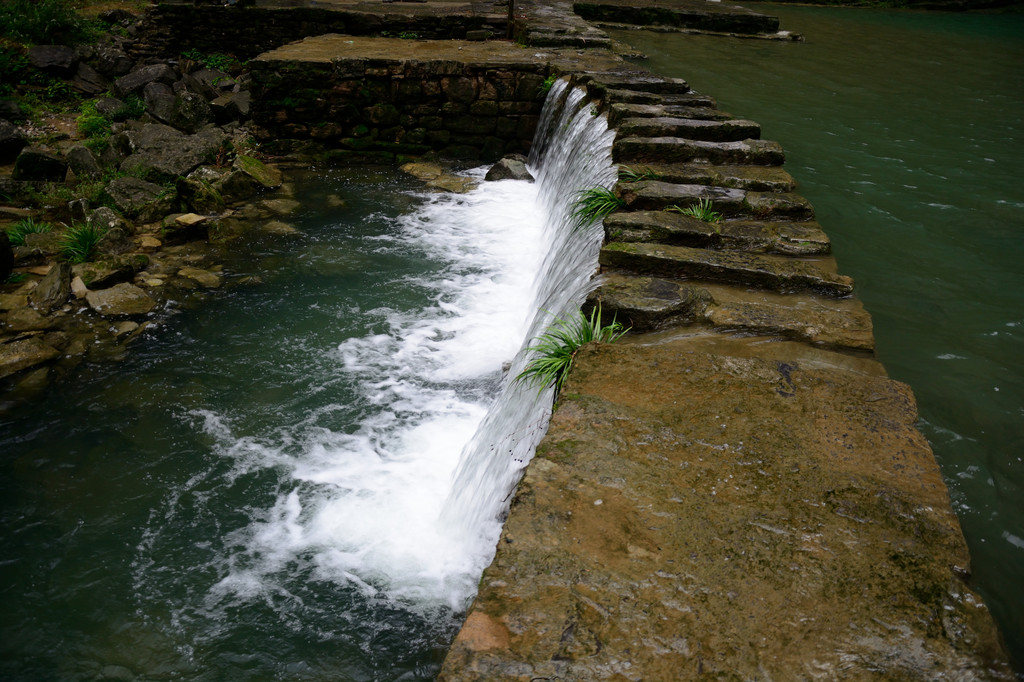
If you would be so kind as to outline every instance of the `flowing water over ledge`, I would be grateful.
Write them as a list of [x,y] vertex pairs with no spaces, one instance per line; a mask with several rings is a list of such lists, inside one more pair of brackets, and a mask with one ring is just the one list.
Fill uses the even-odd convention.
[[1024,17],[770,6],[784,27],[805,35],[806,43],[782,43],[629,32],[614,35],[650,55],[649,68],[658,73],[686,78],[694,88],[716,97],[722,110],[762,123],[764,137],[784,144],[787,164],[833,242],[841,271],[856,278],[858,294],[873,317],[879,356],[893,378],[909,382],[918,398],[923,431],[931,442],[945,475],[973,557],[973,586],[985,596],[1020,667],[1024,662],[1024,463],[1024,246],[1020,235],[1024,221],[1024,74]]
[[[429,195],[392,170],[328,172],[301,183],[299,237],[267,237],[224,264],[235,287],[200,310],[175,316],[124,364],[87,367],[79,381],[55,388],[41,404],[4,416],[1,426],[0,582],[5,607],[0,642],[0,676],[5,680],[179,679],[198,680],[338,680],[431,679],[492,554],[511,487],[546,427],[551,393],[508,385],[525,361],[521,348],[541,328],[582,301],[601,239],[600,229],[565,230],[570,200],[578,188],[612,180],[611,135],[582,105],[582,95],[558,83],[542,129],[551,131],[532,160],[539,182],[492,182],[466,195]],[[251,274],[263,281],[254,287],[240,283]]]

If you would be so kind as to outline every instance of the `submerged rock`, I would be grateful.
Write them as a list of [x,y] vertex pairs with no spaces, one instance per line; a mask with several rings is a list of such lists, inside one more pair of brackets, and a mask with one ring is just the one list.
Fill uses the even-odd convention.
[[485,180],[492,181],[507,179],[522,180],[533,182],[534,178],[527,168],[526,164],[527,160],[525,156],[517,154],[505,156],[497,162],[490,168],[485,176]]
[[59,355],[59,351],[41,340],[38,336],[18,340],[7,343],[0,343],[0,378],[7,377],[20,371],[48,361]]

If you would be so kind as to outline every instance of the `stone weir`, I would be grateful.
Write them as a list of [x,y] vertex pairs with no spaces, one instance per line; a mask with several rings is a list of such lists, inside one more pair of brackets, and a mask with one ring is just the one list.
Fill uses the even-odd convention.
[[853,280],[838,273],[827,237],[785,169],[781,146],[761,139],[758,124],[733,118],[682,81],[643,73],[614,56],[565,4],[554,3],[532,17],[516,13],[517,31],[573,47],[524,49],[514,44],[379,40],[327,35],[282,48],[254,60],[254,79],[268,104],[257,118],[266,137],[319,138],[335,148],[395,155],[435,149],[453,156],[492,156],[523,148],[533,128],[545,77],[558,72],[585,89],[617,134],[612,153],[621,173],[615,192],[622,208],[604,219],[605,236],[596,287],[588,302],[633,328],[620,344],[584,347],[558,400],[549,430],[515,492],[497,551],[438,678],[442,680],[1013,679],[997,631],[982,599],[969,588],[969,555],[938,466],[916,423],[917,414],[910,388],[888,378],[875,356],[870,318],[853,295]]

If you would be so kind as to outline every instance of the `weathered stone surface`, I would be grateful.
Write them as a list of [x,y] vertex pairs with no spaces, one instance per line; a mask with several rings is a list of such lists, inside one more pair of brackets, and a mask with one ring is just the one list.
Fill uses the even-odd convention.
[[672,206],[683,208],[695,204],[702,199],[711,199],[713,210],[726,215],[739,214],[745,207],[746,192],[740,189],[671,183],[655,180],[648,180],[636,182],[619,182],[615,191],[631,210],[662,210]]
[[688,119],[663,116],[661,117],[629,118],[621,122],[617,128],[620,135],[642,137],[676,137],[688,139],[720,142],[737,141],[760,138],[761,130],[760,125],[752,121],[742,120],[724,120],[720,121],[710,120]]
[[21,129],[8,121],[0,118],[0,164],[6,164],[14,161],[22,150],[28,143],[27,135]]
[[131,233],[131,227],[129,223],[112,209],[105,206],[101,206],[92,211],[87,219],[90,224],[97,226],[107,231],[121,229],[127,232]]
[[133,284],[121,283],[109,288],[96,291],[91,291],[86,294],[86,299],[91,308],[104,317],[128,317],[148,314],[155,307],[156,302],[141,289]]
[[83,62],[78,64],[75,74],[71,81],[72,86],[77,90],[89,96],[95,96],[103,93],[107,91],[109,87],[109,83],[103,76],[87,63]]
[[53,309],[60,306],[66,301],[70,294],[71,266],[63,261],[53,265],[49,271],[29,294],[29,302],[32,306],[45,313],[49,312]]
[[62,45],[36,45],[28,49],[28,58],[32,66],[45,72],[50,75],[65,78],[69,77],[74,74],[79,61],[77,53],[73,48]]
[[66,152],[67,163],[77,178],[85,180],[90,180],[99,178],[102,174],[102,170],[92,152],[88,148],[83,145],[75,145]]
[[176,181],[176,189],[179,197],[192,211],[200,213],[214,213],[223,210],[225,204],[223,196],[217,191],[211,183],[191,175],[187,177],[179,177]]
[[839,275],[824,267],[826,263],[792,259],[776,256],[724,251],[712,251],[679,246],[637,243],[621,243],[615,242],[602,247],[599,259],[602,266],[643,274],[741,284],[784,292],[809,290],[830,296],[847,296],[853,292],[853,280],[847,276]]
[[129,216],[140,216],[145,212],[146,208],[158,199],[164,190],[161,186],[141,179],[129,176],[122,176],[115,179],[108,184],[106,191],[120,212]]
[[96,51],[95,60],[97,69],[100,73],[108,78],[116,79],[129,73],[134,64],[134,60],[119,48],[113,47],[98,47]]
[[205,288],[219,288],[222,283],[222,279],[219,274],[209,271],[192,267],[187,267],[179,270],[177,274],[182,277],[185,277],[196,282]]
[[191,134],[196,133],[214,119],[214,115],[206,99],[198,94],[186,91],[178,94],[174,101],[173,108],[168,122],[174,127]]
[[236,120],[244,120],[248,118],[251,112],[251,94],[247,91],[241,92],[230,92],[220,95],[208,103],[216,121],[221,124]]
[[610,241],[658,243],[683,246],[763,252],[790,255],[822,255],[830,252],[830,242],[817,222],[796,223],[777,221],[759,221],[729,220],[709,223],[671,211],[614,212],[604,220],[606,239]]
[[631,168],[635,172],[641,173],[646,171],[655,175],[651,179],[682,184],[696,184],[738,188],[748,190],[774,192],[792,192],[796,187],[796,183],[792,176],[779,166],[710,165],[706,164],[668,164],[650,163]]
[[12,176],[17,181],[40,181],[63,182],[68,168],[67,163],[57,155],[40,148],[26,147],[19,154],[16,159]]
[[609,107],[608,114],[609,126],[618,128],[619,124],[629,119],[644,118],[670,117],[711,121],[724,121],[732,119],[731,115],[714,108],[704,106],[666,105],[661,103],[651,104],[612,102]]
[[0,343],[0,378],[4,378],[25,369],[41,364],[58,356],[60,352],[37,337],[16,340],[8,343]]
[[747,333],[784,336],[831,348],[871,351],[875,345],[870,317],[857,302],[855,309],[812,303],[796,307],[767,302],[725,301],[707,308],[706,317],[709,322],[720,329],[737,330]]
[[142,88],[142,95],[145,102],[147,111],[154,117],[165,123],[169,123],[174,111],[176,95],[170,85],[160,82],[149,82]]
[[205,216],[192,213],[190,214],[173,214],[166,216],[163,222],[160,236],[163,242],[169,244],[178,244],[196,240],[204,240],[208,238],[209,222]]
[[90,290],[106,289],[122,282],[131,282],[137,272],[144,268],[148,261],[146,256],[118,256],[117,257],[105,258],[92,262],[79,264],[72,267],[72,273],[75,277],[80,278],[83,284]]
[[711,302],[711,295],[704,289],[680,282],[655,278],[626,276],[612,274],[605,277],[599,287],[590,294],[584,307],[588,314],[591,309],[600,305],[603,320],[613,319],[634,332],[651,331],[703,319],[704,311]]
[[114,82],[113,90],[115,95],[122,98],[127,95],[141,91],[143,87],[149,83],[157,81],[170,85],[176,81],[176,75],[173,69],[165,63],[153,64],[155,65],[144,66],[129,73]]
[[0,229],[0,283],[5,282],[13,270],[15,260],[13,250],[6,230]]
[[736,142],[706,142],[675,137],[657,137],[653,138],[633,137],[625,137],[617,140],[613,146],[613,158],[616,163],[642,163],[647,162],[670,163],[692,162],[696,161],[715,164],[783,165],[785,158],[783,150],[777,142],[762,140],[747,140]]
[[112,120],[118,117],[127,109],[127,105],[122,100],[111,97],[103,97],[96,100],[96,109],[98,113]]
[[485,180],[492,181],[507,179],[524,180],[533,182],[534,178],[527,168],[526,164],[527,160],[525,156],[516,154],[504,157],[497,162],[490,168],[485,176]]
[[484,573],[464,631],[453,644],[438,679],[442,681],[561,679],[565,680],[846,679],[953,680],[1012,679],[989,612],[963,581],[970,560],[940,472],[924,438],[915,428],[916,410],[909,388],[885,378],[773,360],[704,354],[682,341],[652,346],[589,346],[580,352],[547,434],[516,493],[494,560]]
[[808,200],[802,196],[791,193],[757,192],[748,192],[746,199],[747,208],[752,215],[764,218],[774,218],[783,217],[796,220],[805,220],[814,217],[814,209]]
[[170,180],[178,176],[184,176],[200,165],[213,159],[218,151],[228,140],[227,135],[220,130],[205,130],[195,135],[187,135],[169,126],[158,124],[148,124],[139,129],[127,133],[132,153],[121,164],[122,170],[144,175],[147,179]]
[[54,325],[53,321],[45,317],[31,307],[24,307],[10,311],[6,317],[6,326],[8,330],[17,333],[31,331],[37,331],[49,329]]
[[573,2],[574,12],[589,21],[622,23],[634,26],[658,26],[691,29],[701,31],[748,34],[775,34],[779,28],[779,18],[730,4],[699,2],[683,2],[661,3],[642,0],[616,0],[612,2]]
[[267,165],[252,157],[240,154],[236,156],[232,166],[234,169],[247,175],[264,188],[271,189],[279,187],[282,182],[282,177],[281,172],[277,169]]

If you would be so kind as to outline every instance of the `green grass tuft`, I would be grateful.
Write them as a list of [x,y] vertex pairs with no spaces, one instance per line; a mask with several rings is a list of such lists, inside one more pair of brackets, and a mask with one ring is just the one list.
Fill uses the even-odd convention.
[[627,166],[621,166],[618,173],[620,181],[629,182],[637,182],[645,180],[656,180],[662,177],[650,168],[645,166],[634,168]]
[[8,236],[9,240],[12,245],[23,245],[28,234],[39,233],[45,233],[51,231],[53,226],[49,223],[41,221],[37,222],[32,218],[23,218],[14,224],[8,231]]
[[535,355],[526,365],[523,371],[515,377],[514,383],[523,383],[535,385],[540,392],[554,383],[556,395],[561,388],[572,366],[576,354],[581,347],[590,342],[611,343],[617,340],[629,330],[614,320],[608,325],[602,325],[600,306],[591,310],[589,317],[581,311],[566,318],[556,318],[548,329],[527,349]]
[[573,206],[572,217],[574,230],[582,229],[605,217],[616,210],[625,206],[625,201],[621,199],[610,189],[603,187],[593,187],[579,192]]
[[710,223],[716,223],[722,220],[723,214],[713,210],[713,206],[710,198],[701,198],[697,204],[682,208],[676,205],[669,206],[666,210],[672,211]]
[[105,230],[87,223],[73,223],[66,231],[62,238],[60,243],[62,254],[68,262],[74,264],[86,262],[90,259],[105,234]]

